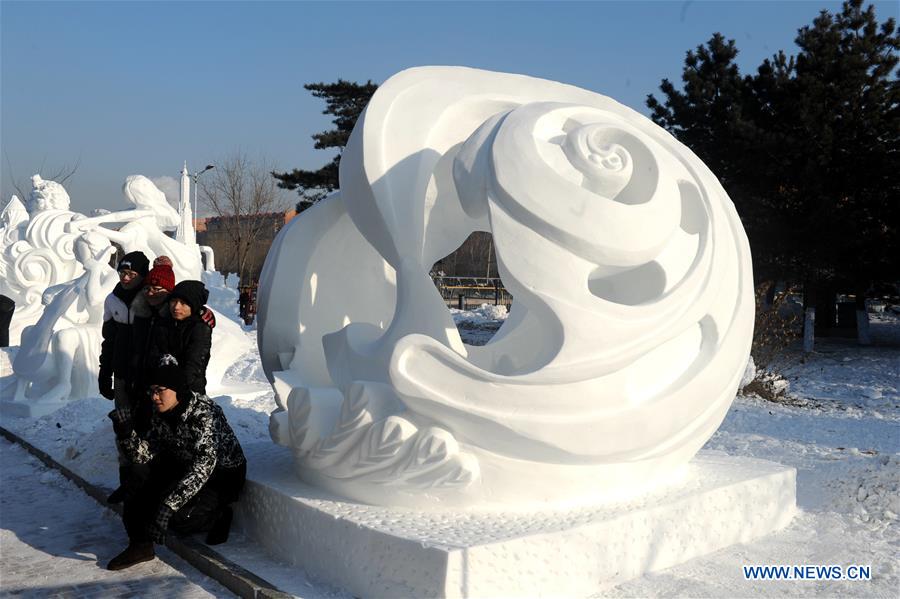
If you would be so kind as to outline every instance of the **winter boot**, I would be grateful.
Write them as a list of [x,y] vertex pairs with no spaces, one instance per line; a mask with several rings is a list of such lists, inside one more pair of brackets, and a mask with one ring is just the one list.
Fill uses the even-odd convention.
[[233,516],[233,512],[230,506],[225,506],[220,513],[214,522],[212,527],[209,531],[205,540],[206,544],[211,545],[216,545],[225,543],[228,539]]
[[140,542],[138,543],[130,543],[126,549],[111,560],[107,566],[107,570],[120,570],[128,568],[139,563],[154,560],[155,554],[152,542]]
[[119,475],[120,485],[108,496],[106,500],[108,504],[116,504],[121,503],[126,499],[128,494],[127,491],[126,486],[130,473],[130,467],[121,465],[119,467]]

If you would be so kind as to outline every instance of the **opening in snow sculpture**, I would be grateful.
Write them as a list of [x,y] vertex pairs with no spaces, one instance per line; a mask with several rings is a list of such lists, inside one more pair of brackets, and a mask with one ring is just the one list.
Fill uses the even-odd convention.
[[[270,419],[273,440],[293,448],[299,474],[309,481],[363,502],[424,508],[559,505],[595,501],[648,487],[689,461],[719,426],[733,400],[749,354],[754,312],[749,245],[733,205],[712,172],[687,148],[643,116],[605,96],[563,84],[523,76],[452,67],[424,67],[402,72],[381,85],[356,126],[341,161],[340,189],[282,229],[273,246],[261,276],[259,338],[263,365],[274,386],[279,407]],[[466,347],[428,274],[432,264],[458,247],[474,231],[492,232],[501,276],[515,299],[509,318],[487,346]]]

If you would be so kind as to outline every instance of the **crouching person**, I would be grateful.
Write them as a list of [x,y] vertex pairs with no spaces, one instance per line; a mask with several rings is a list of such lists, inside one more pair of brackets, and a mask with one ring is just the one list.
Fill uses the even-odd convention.
[[180,369],[169,356],[168,362],[148,374],[150,399],[154,409],[148,431],[140,436],[134,431],[132,417],[127,409],[117,409],[110,412],[119,446],[135,463],[148,465],[137,492],[125,500],[123,520],[129,539],[128,547],[108,563],[108,570],[119,570],[155,558],[153,543],[164,543],[167,530],[179,535],[207,532],[206,543],[217,544],[227,541],[232,519],[231,503],[236,501],[245,481],[246,461],[239,443],[219,406],[205,395],[190,391]]

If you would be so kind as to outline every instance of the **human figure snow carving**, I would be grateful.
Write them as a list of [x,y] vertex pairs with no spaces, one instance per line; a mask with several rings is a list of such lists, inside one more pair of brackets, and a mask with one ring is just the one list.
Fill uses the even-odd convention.
[[44,291],[50,287],[73,280],[84,272],[72,253],[74,240],[78,233],[71,233],[65,228],[68,223],[84,216],[69,210],[70,199],[63,186],[57,182],[45,180],[34,174],[29,196],[24,203],[14,196],[0,215],[0,292],[16,301],[16,309],[10,332],[10,340],[13,345],[19,345],[21,332],[25,327],[36,323],[43,308],[41,302]]
[[[66,230],[75,231],[92,230],[119,244],[126,253],[142,251],[151,262],[159,255],[170,256],[177,280],[200,279],[201,260],[199,247],[186,245],[166,235],[164,230],[171,230],[177,227],[179,220],[178,213],[167,201],[164,194],[147,177],[140,175],[127,176],[122,191],[135,208],[113,212],[71,222]],[[127,223],[117,231],[101,226],[108,223]]]
[[[104,299],[118,281],[117,272],[108,265],[115,250],[104,236],[89,231],[76,238],[73,249],[75,258],[84,269],[84,273],[72,281],[48,288],[43,295],[44,310],[37,323],[23,330],[21,348],[14,359],[13,370],[17,378],[16,401],[35,399],[51,402],[97,395],[96,368],[98,364]],[[72,307],[81,318],[73,320],[69,311]]]

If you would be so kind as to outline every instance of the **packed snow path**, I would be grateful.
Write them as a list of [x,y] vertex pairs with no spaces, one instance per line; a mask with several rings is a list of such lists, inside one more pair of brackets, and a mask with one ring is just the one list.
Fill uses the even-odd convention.
[[117,572],[105,570],[106,563],[127,545],[127,538],[118,515],[102,507],[59,473],[46,467],[22,448],[0,438],[0,570],[2,574],[2,596],[31,597],[113,597],[172,598],[233,597],[227,589],[198,572],[164,548],[157,548],[157,559]]

